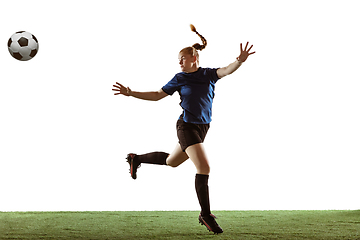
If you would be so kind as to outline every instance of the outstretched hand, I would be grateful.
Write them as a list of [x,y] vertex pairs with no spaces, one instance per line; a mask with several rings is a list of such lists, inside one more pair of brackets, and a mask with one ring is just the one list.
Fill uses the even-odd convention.
[[241,62],[245,62],[249,55],[256,53],[254,52],[256,51],[249,53],[251,49],[253,46],[252,44],[249,49],[247,49],[249,42],[247,42],[247,43],[244,49],[243,50],[242,43],[240,43],[240,46],[241,52],[239,56],[238,58],[237,56],[237,60]]
[[117,84],[112,86],[116,88],[117,89],[111,89],[116,92],[113,94],[116,95],[122,94],[126,96],[130,96],[131,90],[129,87],[125,87],[121,84],[117,82],[115,83]]

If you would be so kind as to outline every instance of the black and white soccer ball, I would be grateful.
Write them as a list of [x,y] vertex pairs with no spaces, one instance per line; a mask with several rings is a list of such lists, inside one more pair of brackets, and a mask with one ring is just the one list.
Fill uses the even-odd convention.
[[38,41],[34,35],[28,32],[24,31],[21,31],[17,32],[11,36],[8,42],[8,49],[11,55],[16,59],[22,61],[26,61],[31,59],[37,54],[39,47]]

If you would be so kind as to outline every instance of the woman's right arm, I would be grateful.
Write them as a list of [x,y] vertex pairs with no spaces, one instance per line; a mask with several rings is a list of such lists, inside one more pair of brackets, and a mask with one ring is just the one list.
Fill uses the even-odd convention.
[[132,91],[129,87],[125,87],[121,84],[117,82],[116,81],[116,85],[112,85],[117,89],[111,89],[116,92],[114,95],[118,95],[121,94],[127,96],[131,96],[139,99],[153,101],[157,101],[169,95],[166,93],[161,89],[158,91],[144,92],[140,92]]

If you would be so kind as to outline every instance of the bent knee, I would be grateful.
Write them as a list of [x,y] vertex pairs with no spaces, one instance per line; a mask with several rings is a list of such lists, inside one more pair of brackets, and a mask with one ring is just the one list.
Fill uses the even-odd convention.
[[180,165],[178,164],[176,164],[171,162],[167,162],[167,165],[174,168],[178,166]]
[[174,168],[180,166],[178,165],[182,164],[175,161],[170,160],[172,159],[167,159],[166,162],[167,165]]

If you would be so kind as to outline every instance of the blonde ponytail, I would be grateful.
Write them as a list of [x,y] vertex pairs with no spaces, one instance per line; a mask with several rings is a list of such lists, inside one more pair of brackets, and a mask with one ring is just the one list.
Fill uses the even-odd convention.
[[201,38],[203,45],[201,45],[198,43],[195,44],[191,47],[193,47],[197,50],[201,50],[200,51],[204,49],[207,45],[207,41],[206,40],[202,35],[198,33],[194,25],[190,24],[190,27],[193,32],[194,32]]

